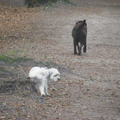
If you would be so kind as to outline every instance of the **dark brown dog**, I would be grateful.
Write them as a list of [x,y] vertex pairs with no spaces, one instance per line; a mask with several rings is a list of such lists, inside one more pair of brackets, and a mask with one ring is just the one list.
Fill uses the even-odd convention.
[[86,45],[87,31],[87,25],[86,20],[82,20],[84,21],[78,21],[75,25],[72,31],[73,40],[74,46],[74,54],[77,54],[76,47],[78,47],[78,55],[81,55],[81,50],[82,46],[84,46],[83,49],[84,54],[86,51]]

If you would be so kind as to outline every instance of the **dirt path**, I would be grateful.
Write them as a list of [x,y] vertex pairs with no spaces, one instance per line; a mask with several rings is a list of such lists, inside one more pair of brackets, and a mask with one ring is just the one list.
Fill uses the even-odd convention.
[[[115,1],[114,2],[105,0],[104,2],[94,2],[94,0],[81,2],[77,0],[73,2],[75,2],[80,6],[76,7],[71,6],[58,4],[58,5],[48,9],[47,11],[42,11],[42,6],[39,8],[33,8],[32,10],[22,9],[22,11],[26,11],[25,13],[29,12],[31,16],[25,19],[25,27],[20,21],[20,26],[16,34],[14,30],[12,31],[16,37],[17,35],[17,39],[9,37],[9,41],[1,40],[1,53],[5,55],[14,56],[25,56],[29,58],[33,58],[34,60],[38,61],[51,62],[60,65],[61,79],[60,83],[50,84],[49,92],[54,95],[44,98],[39,97],[39,93],[34,93],[29,97],[21,97],[14,94],[12,96],[9,94],[3,94],[0,96],[1,102],[4,107],[1,111],[1,118],[8,119],[43,119],[53,120],[57,119],[64,120],[119,120],[120,118],[120,51],[120,13],[120,6],[119,2]],[[73,43],[71,33],[73,27],[76,21],[86,19],[88,27],[87,44],[87,53],[79,56],[73,54]],[[36,64],[28,64],[28,67],[17,67],[17,71],[19,72],[21,76],[26,76],[30,68]],[[10,112],[10,107],[12,109]],[[55,88],[55,91],[52,89]]]

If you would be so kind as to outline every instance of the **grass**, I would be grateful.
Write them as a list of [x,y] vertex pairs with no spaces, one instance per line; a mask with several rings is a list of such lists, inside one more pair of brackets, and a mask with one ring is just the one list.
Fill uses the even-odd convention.
[[0,61],[2,61],[6,63],[8,65],[10,65],[16,62],[18,63],[24,61],[29,60],[31,59],[20,57],[15,58],[6,56],[0,55]]

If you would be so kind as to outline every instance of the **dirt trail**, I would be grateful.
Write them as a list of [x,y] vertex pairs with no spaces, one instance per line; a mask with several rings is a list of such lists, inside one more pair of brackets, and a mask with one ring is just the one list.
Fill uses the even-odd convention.
[[[50,97],[43,98],[39,97],[39,93],[31,93],[31,97],[20,97],[15,94],[14,96],[4,94],[0,96],[1,102],[5,109],[0,110],[8,112],[1,112],[2,117],[13,119],[44,119],[53,120],[57,119],[64,120],[106,120],[120,120],[120,54],[120,12],[120,4],[117,0],[113,2],[106,0],[101,2],[100,0],[96,1],[92,0],[88,2],[87,0],[81,1],[76,0],[74,1],[79,6],[75,7],[68,5],[63,5],[59,4],[55,6],[50,8],[46,11],[42,11],[42,6],[39,8],[33,8],[34,14],[30,17],[29,15],[29,22],[26,22],[26,33],[22,32],[18,33],[17,46],[14,42],[10,42],[9,46],[2,42],[0,43],[5,45],[1,52],[2,54],[6,55],[6,51],[11,51],[11,49],[14,49],[16,53],[14,55],[25,56],[32,58],[37,61],[51,62],[57,64],[61,73],[61,81],[58,83],[50,83],[49,92],[54,95]],[[87,23],[88,32],[87,39],[87,53],[79,56],[73,54],[73,43],[71,33],[73,27],[76,21],[86,19]],[[25,77],[28,73],[28,69],[36,64],[29,63],[27,67],[22,65],[21,67],[17,67],[17,70],[20,75]],[[9,110],[11,107],[15,115]],[[13,54],[11,52],[11,57]],[[55,87],[55,91],[53,90]]]

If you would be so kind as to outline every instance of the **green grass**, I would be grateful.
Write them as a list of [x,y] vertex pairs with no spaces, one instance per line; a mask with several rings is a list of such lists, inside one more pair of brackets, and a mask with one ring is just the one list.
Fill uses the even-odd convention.
[[0,61],[2,61],[6,63],[8,65],[10,65],[16,62],[18,63],[23,61],[30,60],[29,58],[25,58],[19,57],[15,58],[2,55],[0,55]]

